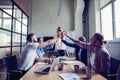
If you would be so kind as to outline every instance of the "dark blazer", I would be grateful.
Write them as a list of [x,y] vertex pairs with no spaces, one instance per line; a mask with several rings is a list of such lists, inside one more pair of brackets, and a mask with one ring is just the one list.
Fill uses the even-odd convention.
[[[87,65],[87,49],[83,49],[81,48],[76,44],[67,42],[66,40],[62,40],[63,43],[70,47],[76,48],[75,49],[75,54],[76,60],[77,60],[81,61]],[[79,53],[80,49],[82,49],[81,52],[81,58],[80,60]]]

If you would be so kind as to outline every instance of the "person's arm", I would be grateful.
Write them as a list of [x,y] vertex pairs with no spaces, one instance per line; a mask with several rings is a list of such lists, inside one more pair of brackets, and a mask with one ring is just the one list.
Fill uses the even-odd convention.
[[102,75],[107,77],[107,76],[109,72],[109,68],[108,70],[110,61],[110,56],[106,53],[101,53],[103,54],[101,58],[101,62],[100,66],[101,66],[99,70],[97,71],[101,71],[98,73],[102,74]]
[[42,57],[41,58],[37,56],[36,59],[36,61],[41,62],[52,61],[52,58]]
[[76,44],[81,47],[83,48],[87,48],[89,44],[90,45],[91,44],[87,43],[86,43],[75,39],[71,37],[66,33],[66,36]]
[[47,41],[43,42],[38,45],[38,48],[41,48],[47,46],[51,44],[53,44],[59,39],[57,38],[53,38],[55,39],[51,39]]
[[45,52],[46,51],[50,49],[53,49],[53,45],[52,44],[47,46],[46,46],[43,48]]
[[78,47],[76,44],[65,41],[67,40],[62,40],[62,42],[66,45],[70,47],[74,47],[74,48]]

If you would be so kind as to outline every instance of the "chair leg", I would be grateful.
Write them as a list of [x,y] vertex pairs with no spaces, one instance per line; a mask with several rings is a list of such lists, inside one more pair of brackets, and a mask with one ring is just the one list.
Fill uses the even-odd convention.
[[10,80],[10,73],[7,73],[7,75],[6,80]]

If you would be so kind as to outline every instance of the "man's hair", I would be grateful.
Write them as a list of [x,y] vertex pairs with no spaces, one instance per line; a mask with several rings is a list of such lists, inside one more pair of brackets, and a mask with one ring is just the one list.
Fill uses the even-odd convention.
[[27,35],[27,40],[28,42],[32,42],[32,36],[36,35],[33,33],[31,33]]
[[59,27],[58,26],[57,31],[61,31],[62,29],[63,28]]
[[80,39],[78,40],[85,42],[86,42],[86,38],[83,36],[82,36],[78,38]]
[[102,34],[100,33],[94,33],[95,40],[99,41],[100,45],[103,45],[103,42],[104,38]]
[[39,43],[41,38],[42,40],[43,38],[42,37],[38,37],[37,40]]

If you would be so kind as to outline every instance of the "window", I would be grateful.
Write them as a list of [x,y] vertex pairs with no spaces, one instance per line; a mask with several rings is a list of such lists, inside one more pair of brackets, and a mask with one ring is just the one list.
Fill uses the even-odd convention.
[[1,39],[0,44],[0,51],[1,51],[0,55],[12,54],[19,55],[19,53],[23,50],[21,49],[25,46],[26,42],[26,39],[28,27],[28,16],[24,14],[24,12],[19,9],[15,4],[10,1],[12,0],[8,0],[7,3],[5,0],[1,0],[0,9],[0,41]]
[[[113,38],[112,32],[113,34],[112,27],[112,16],[111,11],[112,13],[111,6],[112,5],[108,5],[108,6],[101,10],[101,17],[102,15],[101,19],[103,19],[101,21],[102,25],[101,23],[102,27],[102,32],[104,35],[106,41],[108,38],[108,40],[112,40]],[[110,32],[107,31],[108,29],[109,31]]]
[[115,36],[116,38],[120,38],[120,9],[119,11],[120,7],[120,0],[116,0],[118,1],[115,1]]
[[[120,0],[103,0],[105,1],[101,0],[100,1],[100,5],[101,19],[101,29],[103,36],[104,34],[105,40],[119,40],[120,38],[120,33],[119,35],[120,27],[120,14],[119,16],[120,12],[120,9],[119,11],[120,6],[119,3],[120,5]],[[105,2],[107,3],[102,3]]]

